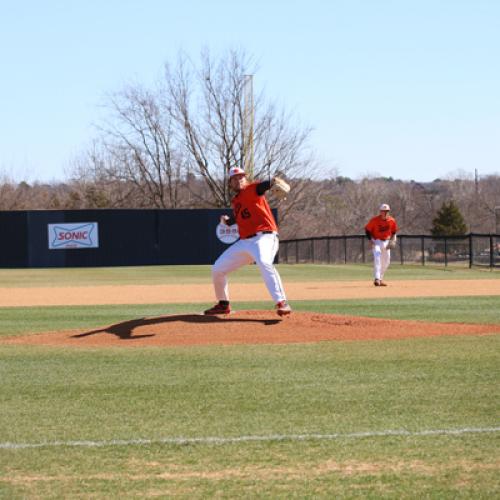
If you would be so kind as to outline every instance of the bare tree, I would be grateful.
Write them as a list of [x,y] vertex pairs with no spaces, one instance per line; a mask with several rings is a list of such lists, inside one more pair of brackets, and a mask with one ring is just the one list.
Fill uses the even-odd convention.
[[[166,64],[166,85],[170,111],[176,130],[177,137],[183,142],[187,156],[187,164],[190,172],[202,178],[207,188],[207,197],[203,200],[210,206],[228,206],[231,196],[227,180],[229,168],[235,165],[246,166],[251,145],[254,162],[253,170],[257,178],[267,178],[278,172],[290,178],[314,175],[316,166],[306,145],[311,129],[293,125],[292,118],[283,111],[278,111],[274,105],[265,103],[262,93],[253,99],[254,129],[252,135],[252,145],[248,144],[249,131],[245,129],[245,109],[244,88],[246,76],[255,72],[250,59],[243,53],[231,51],[224,57],[215,62],[206,50],[201,57],[201,68],[197,69],[191,61],[181,54],[175,67]],[[296,194],[301,190],[295,189]]]
[[457,178],[447,182],[449,197],[454,199],[457,203],[464,217],[471,232],[494,232],[496,227],[495,214],[495,207],[500,205],[500,176],[489,175],[478,180],[467,178]]
[[481,179],[479,186],[479,196],[483,210],[484,215],[482,219],[482,224],[479,229],[484,232],[498,232],[500,220],[498,219],[500,210],[500,176],[491,175]]
[[101,184],[119,186],[126,189],[121,194],[121,200],[134,198],[136,202],[144,200],[138,204],[154,208],[177,208],[179,204],[179,187],[182,182],[183,166],[182,153],[175,148],[172,135],[170,114],[163,106],[161,95],[147,90],[139,86],[130,86],[111,96],[107,106],[110,111],[110,118],[100,127],[101,137],[94,142],[85,155],[84,159],[80,158],[74,169],[74,180],[85,181],[92,180]]
[[245,92],[245,83],[255,71],[250,58],[241,52],[230,51],[218,59],[213,59],[207,51],[203,51],[199,66],[180,53],[175,65],[165,64],[165,77],[153,91],[138,85],[131,85],[111,96],[107,105],[110,114],[106,122],[99,127],[100,136],[86,156],[86,162],[80,162],[74,173],[74,181],[94,180],[102,184],[126,186],[130,191],[124,194],[129,199],[141,197],[146,206],[161,208],[176,208],[184,206],[209,207],[228,207],[232,195],[228,185],[228,170],[233,165],[247,166],[251,154],[253,174],[261,179],[270,177],[278,172],[292,182],[293,190],[287,202],[287,208],[300,196],[303,180],[314,176],[317,167],[307,143],[312,129],[294,123],[294,118],[272,104],[265,103],[262,93],[254,97],[252,92],[252,123],[250,135],[248,123],[248,105]]
[[0,179],[0,210],[14,210],[17,208],[16,205],[17,198],[16,193],[16,189],[15,185],[12,180],[11,180],[5,176]]
[[[403,234],[429,234],[433,219],[444,202],[454,199],[459,207],[469,231],[484,233],[496,233],[500,202],[500,175],[481,178],[478,183],[471,179],[438,180],[428,183],[407,182],[376,178],[366,178],[355,181],[338,176],[326,179],[313,180],[306,177],[291,179],[295,194],[294,200],[287,199],[279,206],[280,233],[283,238],[305,238],[315,236],[362,234],[364,225],[382,201],[389,202]],[[88,155],[79,159],[74,168],[78,178],[68,182],[52,184],[16,182],[6,177],[0,178],[0,210],[119,208],[149,208],[153,206],[133,182],[110,178],[106,173],[115,169],[116,158],[100,145],[88,150]],[[202,208],[208,206],[202,200],[207,190],[204,180],[190,173],[179,187],[179,198],[185,207]]]
[[105,202],[107,208],[158,208],[158,204],[148,196],[145,196],[145,187],[139,178],[130,179],[121,162],[117,157],[115,147],[119,147],[113,141],[101,140],[95,140],[83,154],[73,161],[73,179],[71,185],[75,193],[74,197],[79,198],[82,204],[81,208],[103,208]]

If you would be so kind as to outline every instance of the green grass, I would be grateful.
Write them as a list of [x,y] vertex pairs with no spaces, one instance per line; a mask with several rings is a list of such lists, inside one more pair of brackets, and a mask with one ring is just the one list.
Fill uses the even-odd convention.
[[150,348],[98,350],[2,347],[2,411],[0,415],[0,441],[34,442],[58,440],[84,440],[131,439],[135,437],[158,438],[166,436],[239,436],[244,433],[259,434],[350,432],[400,428],[411,430],[466,426],[490,426],[495,424],[496,411],[495,396],[500,396],[500,388],[493,386],[499,374],[498,355],[500,336],[492,335],[477,343],[477,337],[389,342],[334,342],[293,346],[257,346],[177,348],[166,349]]
[[232,446],[161,446],[85,449],[68,448],[64,450],[37,449],[37,461],[24,461],[26,453],[9,453],[11,462],[5,465],[3,486],[0,475],[0,494],[5,498],[187,498],[372,498],[417,498],[454,499],[458,498],[489,499],[498,497],[498,447],[498,440],[476,436],[461,437],[431,437],[418,439],[342,440],[336,442],[248,443],[245,448]]
[[370,299],[358,300],[316,301],[301,301],[293,304],[295,310],[313,310],[317,312],[394,319],[418,320],[436,322],[452,322],[486,324],[500,324],[500,296],[479,296],[477,297],[445,297],[411,298]]
[[[335,342],[309,345],[208,347],[169,349],[78,349],[1,347],[2,411],[0,415],[0,443],[36,443],[57,441],[189,437],[368,432],[388,430],[454,429],[498,426],[499,366],[500,336],[422,339],[387,342]],[[413,497],[416,488],[435,497],[453,498],[458,494],[485,498],[498,488],[498,433],[451,436],[393,436],[321,440],[223,444],[106,446],[102,448],[51,446],[34,449],[0,450],[0,495],[5,497],[134,496],[160,495],[203,498],[212,496],[293,497],[373,496]]]
[[[72,268],[36,269],[0,269],[0,287],[27,287],[72,286],[123,285],[144,284],[156,285],[167,284],[211,283],[210,266],[147,266],[143,267]],[[278,268],[285,281],[317,281],[362,280],[371,279],[371,265],[320,265],[306,264],[292,265],[280,264]],[[411,279],[500,279],[499,270],[422,266],[393,264],[387,273],[391,280]],[[248,283],[261,282],[261,277],[256,266],[247,266],[232,274],[232,282]]]

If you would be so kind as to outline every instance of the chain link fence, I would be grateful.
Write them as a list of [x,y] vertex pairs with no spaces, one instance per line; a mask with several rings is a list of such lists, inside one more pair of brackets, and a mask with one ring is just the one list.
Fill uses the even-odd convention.
[[[467,267],[477,266],[500,267],[500,234],[477,234],[471,233],[464,236],[458,236],[436,237],[428,235],[398,235],[398,244],[391,252],[391,262],[405,264],[440,265],[453,265]],[[365,235],[351,235],[345,236],[316,237],[305,239],[294,239],[280,241],[279,259],[280,263],[300,263],[351,264],[371,262],[372,258],[369,242]]]

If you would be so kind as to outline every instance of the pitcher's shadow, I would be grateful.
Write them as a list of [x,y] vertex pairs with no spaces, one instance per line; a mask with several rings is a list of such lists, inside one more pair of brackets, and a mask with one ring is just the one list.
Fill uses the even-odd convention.
[[277,324],[282,321],[278,319],[262,319],[240,318],[222,318],[215,316],[188,314],[183,315],[177,315],[149,318],[142,318],[130,320],[114,324],[107,327],[73,335],[72,338],[82,338],[96,334],[103,333],[107,333],[112,334],[123,340],[138,339],[156,336],[153,334],[133,335],[133,329],[144,326],[150,326],[174,322],[211,324],[216,323],[259,323],[268,326]]

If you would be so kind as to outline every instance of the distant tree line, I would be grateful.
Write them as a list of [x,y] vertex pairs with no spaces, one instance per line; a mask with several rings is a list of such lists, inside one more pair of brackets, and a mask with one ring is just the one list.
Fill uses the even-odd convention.
[[[486,176],[477,181],[467,179],[437,180],[429,183],[371,178],[352,180],[342,177],[315,180],[307,178],[288,178],[292,187],[290,195],[284,202],[270,201],[279,211],[282,238],[298,238],[315,236],[361,234],[368,218],[376,213],[380,202],[389,203],[403,234],[462,234],[466,232],[495,233],[500,213],[495,214],[495,207],[500,206],[500,176]],[[73,179],[64,183],[49,184],[35,183],[31,185],[25,182],[15,183],[5,178],[0,180],[0,210],[68,209],[133,208],[159,208],[154,199],[146,195],[147,188],[138,186],[130,181],[86,177]],[[180,179],[178,185],[178,202],[175,208],[213,208],[213,204],[202,200],[209,196],[206,184],[196,176],[190,175]]]

